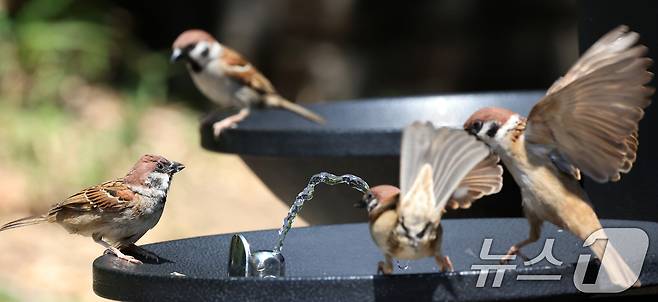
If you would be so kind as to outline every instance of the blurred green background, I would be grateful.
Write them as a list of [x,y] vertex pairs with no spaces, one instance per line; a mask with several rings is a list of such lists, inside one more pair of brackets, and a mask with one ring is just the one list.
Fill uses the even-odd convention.
[[[162,222],[139,243],[242,230],[278,227],[286,209],[235,156],[204,152],[199,145],[198,122],[212,107],[194,88],[183,66],[168,64],[169,48],[176,36],[187,28],[203,28],[250,59],[286,97],[303,102],[313,102],[372,97],[506,89],[544,89],[575,60],[577,54],[575,1],[495,1],[455,0],[396,2],[341,0],[177,1],[79,0],[0,0],[0,223],[42,211],[81,188],[122,175],[142,153],[158,153],[189,166],[175,181]],[[91,292],[91,262],[102,250],[85,237],[69,236],[55,226],[38,226],[0,234],[0,301],[92,301],[100,299]]]
[[[136,143],[138,120],[150,106],[166,103],[167,97],[168,62],[164,50],[158,52],[146,49],[130,32],[122,16],[109,2],[74,1],[70,0],[37,0],[21,2],[14,11],[8,11],[8,1],[0,11],[0,85],[2,89],[0,104],[0,140],[3,146],[0,150],[0,161],[5,169],[17,169],[24,172],[28,183],[65,188],[75,188],[107,178],[108,165],[113,165],[110,159],[131,154],[131,160],[138,156],[133,147]],[[52,196],[62,196],[62,191],[52,190],[29,190],[25,200],[38,200]],[[62,172],[82,176],[78,178],[57,177]]]

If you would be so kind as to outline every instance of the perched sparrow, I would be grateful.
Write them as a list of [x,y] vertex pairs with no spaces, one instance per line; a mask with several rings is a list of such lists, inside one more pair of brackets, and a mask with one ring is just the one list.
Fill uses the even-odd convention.
[[173,175],[184,168],[182,164],[170,161],[161,156],[144,154],[124,178],[106,182],[83,190],[54,205],[46,214],[24,218],[6,224],[0,227],[0,231],[46,222],[54,222],[59,224],[71,233],[89,236],[119,258],[134,263],[142,263],[130,255],[125,255],[122,251],[128,250],[148,255],[148,252],[134,245],[147,231],[155,226],[160,218],[164,208],[167,194]]
[[221,44],[205,31],[194,29],[181,33],[173,44],[172,61],[185,60],[190,74],[197,87],[205,96],[218,105],[225,107],[232,107],[241,109],[239,113],[228,117],[212,125],[217,138],[222,130],[235,125],[247,116],[251,106],[279,107],[293,112],[305,118],[320,124],[326,122],[323,118],[307,109],[280,96],[270,82],[253,66],[234,50]]
[[446,206],[453,208],[469,208],[472,202],[483,196],[499,192],[502,186],[502,167],[497,165],[498,157],[491,154],[486,145],[459,129],[440,128],[436,130],[431,124],[415,122],[404,130],[401,143],[400,189],[390,185],[380,185],[372,188],[363,196],[362,203],[368,210],[370,230],[373,240],[385,255],[386,261],[378,263],[378,271],[387,274],[393,273],[392,258],[405,259],[416,259],[434,256],[442,271],[453,269],[450,259],[441,253],[442,228],[439,222]]
[[[547,93],[532,109],[527,118],[503,108],[485,108],[476,112],[466,121],[464,128],[486,143],[499,155],[521,189],[523,210],[530,224],[529,238],[511,246],[507,255],[519,254],[519,249],[538,240],[543,221],[548,221],[561,228],[568,230],[583,240],[602,227],[578,181],[582,172],[600,183],[620,180],[620,174],[629,172],[635,160],[638,143],[638,122],[643,116],[643,109],[649,105],[654,89],[643,86],[651,80],[653,74],[646,71],[653,61],[646,56],[647,48],[636,44],[640,36],[625,26],[620,26],[604,36],[591,47],[562,78],[558,79],[549,89]],[[611,281],[621,286],[634,284],[637,278],[612,246],[605,250],[606,242],[599,240],[591,248],[599,259],[606,253],[610,259],[614,259],[614,265],[604,266]]]

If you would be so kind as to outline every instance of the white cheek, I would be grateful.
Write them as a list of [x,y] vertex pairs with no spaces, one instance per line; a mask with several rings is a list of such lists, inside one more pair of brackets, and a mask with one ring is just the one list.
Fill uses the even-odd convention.
[[223,51],[223,49],[221,45],[219,43],[215,42],[211,44],[210,48],[209,57],[213,59],[215,58],[219,58],[221,55]]
[[208,47],[208,45],[206,42],[202,41],[200,43],[199,41],[191,51],[189,51],[189,56],[197,60],[203,57],[202,54]]
[[[488,121],[484,123],[483,124],[480,130],[477,134],[478,138],[490,146],[493,147],[497,145],[496,138],[497,137],[490,137],[487,133],[492,126],[494,125],[494,121]],[[500,128],[496,136],[501,132]]]
[[500,148],[504,149],[507,147],[509,138],[508,134],[516,127],[520,120],[520,116],[516,115],[512,115],[503,125],[502,124],[496,132],[495,136],[491,137],[486,134],[493,125],[494,122],[492,121],[485,122],[477,136],[484,142],[492,148],[496,150],[500,151]]
[[154,172],[156,173],[152,173],[148,176],[147,181],[146,180],[147,185],[152,185],[152,188],[157,190],[166,191],[168,190],[170,181],[170,176],[167,174]]
[[139,186],[131,187],[134,191],[142,195],[154,198],[162,198],[166,196],[170,183],[171,179],[169,175],[164,173],[153,172],[148,175],[145,181],[144,186]]
[[[189,52],[189,56],[193,59],[198,63],[202,65],[205,65],[212,61],[220,56],[222,52],[222,48],[220,44],[216,42],[212,43],[208,43],[204,41],[200,41],[202,42],[197,43],[194,49]],[[205,57],[203,54],[206,50],[208,53]]]
[[503,140],[509,131],[516,127],[520,119],[519,115],[514,114],[502,125],[495,136],[496,140],[501,141]]

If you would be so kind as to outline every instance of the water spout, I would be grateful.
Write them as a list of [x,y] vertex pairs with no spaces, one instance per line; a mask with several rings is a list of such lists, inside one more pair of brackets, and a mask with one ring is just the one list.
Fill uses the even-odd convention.
[[228,274],[229,277],[246,277],[273,278],[285,276],[285,261],[282,254],[267,250],[251,251],[251,247],[243,235],[237,234],[232,237],[229,253]]
[[302,208],[305,202],[312,199],[314,191],[316,185],[323,183],[330,185],[343,184],[347,184],[351,187],[363,193],[365,193],[369,188],[368,184],[358,176],[347,174],[339,176],[325,172],[320,173],[312,176],[309,181],[307,186],[297,195],[286,217],[284,218],[282,226],[278,232],[278,237],[273,250],[274,253],[280,253],[282,249],[285,238],[292,225],[297,214]]

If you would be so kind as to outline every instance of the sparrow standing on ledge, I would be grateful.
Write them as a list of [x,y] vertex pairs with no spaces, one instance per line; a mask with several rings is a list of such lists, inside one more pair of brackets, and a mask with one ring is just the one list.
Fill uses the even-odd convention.
[[119,258],[132,263],[142,263],[138,260],[121,252],[127,250],[149,256],[149,252],[138,247],[133,244],[158,223],[162,214],[173,175],[184,168],[182,164],[170,161],[161,156],[144,154],[125,177],[87,188],[69,197],[65,200],[53,206],[46,214],[24,218],[0,226],[0,231],[46,222],[54,222],[59,224],[71,233],[89,236]]
[[[521,189],[523,210],[530,224],[529,238],[511,246],[507,255],[518,254],[521,248],[539,239],[543,221],[547,221],[574,234],[583,240],[602,227],[578,181],[582,172],[600,183],[620,180],[620,174],[629,172],[635,160],[638,146],[638,123],[644,113],[643,109],[649,105],[654,89],[644,86],[654,75],[647,70],[653,61],[646,57],[647,47],[640,45],[635,45],[639,38],[637,33],[629,31],[626,26],[620,26],[604,36],[589,49],[564,76],[556,81],[541,100],[533,107],[527,119],[518,114],[502,108],[484,108],[474,113],[465,123],[464,128],[486,143],[499,155]],[[612,265],[603,265],[612,282],[625,288],[635,283],[638,278],[631,270],[612,245],[606,246],[606,240],[598,240],[590,247],[598,258],[602,259],[604,252]]]
[[280,96],[270,82],[253,66],[235,51],[221,44],[205,31],[194,29],[181,33],[173,44],[171,61],[185,60],[190,74],[197,88],[208,98],[215,103],[223,107],[240,108],[240,112],[213,124],[214,135],[218,138],[222,130],[234,126],[248,116],[251,106],[272,107],[279,107],[293,112],[307,119],[320,124],[326,122],[323,118],[307,109]]
[[467,208],[476,200],[486,195],[497,193],[502,187],[502,167],[497,164],[498,157],[491,154],[486,145],[480,142],[463,130],[446,128],[435,129],[429,122],[424,124],[417,122],[404,129],[401,146],[400,189],[390,185],[381,185],[371,188],[362,198],[362,205],[367,207],[369,217],[370,233],[377,246],[384,252],[386,261],[378,263],[378,272],[389,274],[393,273],[392,258],[405,259],[417,259],[433,256],[442,271],[454,270],[449,258],[441,253],[442,230],[440,220],[446,206],[453,208]]

